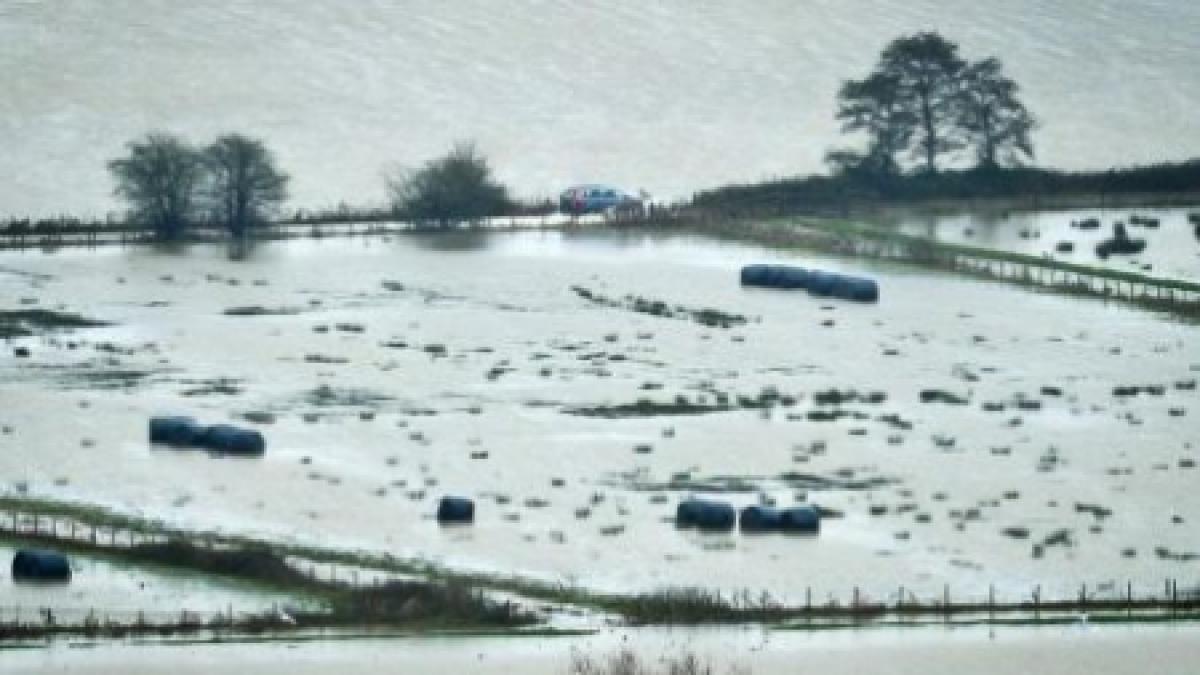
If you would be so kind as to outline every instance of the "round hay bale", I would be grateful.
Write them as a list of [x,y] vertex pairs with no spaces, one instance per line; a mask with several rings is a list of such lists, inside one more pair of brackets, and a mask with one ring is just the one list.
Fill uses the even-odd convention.
[[231,454],[258,455],[265,452],[265,439],[258,431],[242,429],[231,425],[214,425],[206,429],[201,440],[201,445],[209,450]]
[[739,528],[745,532],[758,532],[773,531],[779,529],[781,521],[781,513],[779,509],[757,505],[753,505],[742,508],[739,514]]
[[70,581],[72,574],[68,559],[63,555],[55,551],[30,549],[22,549],[17,551],[12,560],[11,573],[13,580],[55,581]]
[[780,529],[785,532],[806,533],[818,533],[820,528],[820,512],[815,506],[797,506],[784,509],[780,515]]
[[151,418],[149,422],[149,442],[176,446],[190,446],[198,444],[206,431],[202,425],[197,424],[193,418],[184,416],[162,416]]
[[440,499],[436,516],[439,523],[472,523],[474,516],[474,502],[468,498],[445,496]]

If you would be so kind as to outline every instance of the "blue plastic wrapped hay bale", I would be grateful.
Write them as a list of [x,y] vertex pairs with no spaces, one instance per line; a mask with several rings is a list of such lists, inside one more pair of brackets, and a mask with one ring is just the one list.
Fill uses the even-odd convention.
[[11,573],[13,580],[53,581],[61,582],[70,580],[72,575],[68,559],[60,553],[53,551],[29,549],[17,550],[12,561]]
[[250,455],[258,455],[265,452],[265,440],[261,433],[253,430],[242,429],[231,425],[213,425],[206,430],[201,440],[201,445],[209,450],[231,454]]
[[701,507],[699,500],[689,499],[678,503],[675,522],[678,527],[690,527],[696,525],[697,515]]
[[805,288],[808,280],[808,270],[796,266],[776,265],[752,264],[743,267],[741,271],[741,284],[748,286],[789,289]]
[[839,275],[833,283],[831,291],[833,296],[843,299],[861,302],[878,302],[879,294],[878,286],[875,281],[863,278]]
[[740,277],[741,285],[754,286],[766,286],[771,271],[769,266],[760,264],[745,265],[741,270]]
[[149,422],[149,442],[177,446],[190,446],[198,444],[202,438],[206,430],[202,425],[197,424],[193,418],[184,416],[163,416],[159,417],[152,417]]
[[473,522],[474,512],[474,504],[472,500],[466,498],[450,496],[445,496],[440,499],[436,516],[437,520],[441,523],[468,523]]
[[737,519],[737,514],[734,508],[728,503],[696,499],[688,499],[677,506],[676,523],[678,527],[694,527],[704,530],[730,530],[735,526]]
[[780,529],[785,532],[804,533],[818,533],[820,529],[820,512],[815,506],[798,506],[785,509],[780,513]]
[[803,289],[807,287],[809,280],[809,271],[803,268],[791,266],[777,266],[774,277],[775,286],[779,288],[790,289]]
[[833,295],[835,289],[841,278],[839,275],[829,272],[815,270],[808,273],[807,288],[810,294],[819,297],[827,297]]
[[744,507],[739,513],[739,528],[745,532],[762,532],[779,530],[781,521],[781,512],[775,508],[755,505]]

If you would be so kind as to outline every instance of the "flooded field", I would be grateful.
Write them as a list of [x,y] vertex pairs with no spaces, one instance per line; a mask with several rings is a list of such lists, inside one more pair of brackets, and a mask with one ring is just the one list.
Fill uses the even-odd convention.
[[[903,233],[947,242],[1049,257],[1062,261],[1144,274],[1148,276],[1193,281],[1200,280],[1200,237],[1188,217],[1200,209],[1158,208],[1154,209],[1084,209],[1064,211],[1022,211],[983,213],[966,212],[950,215],[903,215],[884,218],[881,222],[896,228]],[[1115,223],[1123,223],[1130,238],[1146,240],[1145,250],[1133,255],[1112,255],[1104,259],[1096,254],[1096,245],[1113,236]],[[1098,222],[1100,226],[1092,229],[1079,228],[1077,224],[1089,220]]]
[[653,667],[688,650],[713,666],[716,673],[882,673],[944,675],[1049,672],[1075,675],[1137,672],[1147,667],[1162,675],[1192,673],[1200,649],[1195,626],[1090,628],[1082,625],[1069,627],[988,629],[911,629],[804,633],[772,632],[755,629],[634,629],[605,631],[593,636],[566,638],[465,638],[439,637],[311,642],[298,641],[160,645],[144,644],[52,645],[49,649],[11,651],[3,655],[6,672],[118,673],[158,673],[167,662],[172,672],[181,674],[223,672],[235,669],[268,675],[332,673],[365,668],[390,672],[418,672],[567,674],[573,653],[600,659],[627,648]]
[[13,546],[0,545],[0,561],[5,561],[0,573],[0,621],[33,620],[45,608],[51,609],[56,622],[77,622],[92,611],[100,622],[108,619],[131,622],[140,612],[150,621],[179,617],[181,611],[199,613],[206,619],[216,613],[261,613],[274,607],[293,606],[299,602],[294,595],[266,592],[246,584],[223,583],[198,574],[185,574],[173,570],[131,565],[110,559],[72,556],[73,578],[71,583],[22,583],[11,580],[8,564],[16,550]]
[[[273,242],[239,263],[209,245],[169,253],[149,247],[0,254],[0,311],[64,311],[109,325],[65,329],[18,321],[0,361],[0,471],[3,492],[87,501],[185,526],[422,557],[457,568],[505,572],[623,592],[677,585],[761,592],[795,602],[849,601],[852,586],[880,600],[905,593],[985,597],[992,583],[1001,599],[1018,600],[1040,583],[1044,596],[1072,596],[1085,582],[1093,595],[1160,592],[1167,576],[1190,588],[1200,552],[1196,405],[1200,362],[1195,327],[1129,307],[1041,294],[905,268],[787,254],[680,234],[592,230]],[[819,537],[706,535],[673,527],[674,505],[689,494],[718,494],[738,504],[809,501],[842,515],[825,519]],[[871,275],[881,281],[878,305],[854,305],[792,293],[739,288],[736,269],[751,261],[794,263]],[[148,446],[146,418],[157,413],[186,413],[208,423],[236,421],[262,430],[269,446],[262,458],[236,458]],[[442,529],[431,517],[442,494],[461,494],[478,500],[474,526]]]

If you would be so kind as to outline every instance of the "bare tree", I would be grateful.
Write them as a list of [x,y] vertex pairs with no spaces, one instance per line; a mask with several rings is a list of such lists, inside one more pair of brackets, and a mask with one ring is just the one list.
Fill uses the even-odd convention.
[[215,217],[236,237],[244,236],[251,227],[261,224],[267,215],[286,200],[288,176],[277,167],[273,155],[261,141],[238,134],[228,134],[220,137],[203,151],[204,163],[208,173],[207,194]]
[[116,183],[114,193],[128,204],[130,221],[150,226],[159,238],[166,240],[178,239],[194,217],[195,197],[204,171],[197,151],[181,138],[165,133],[150,133],[143,138],[127,143],[128,156],[108,161],[108,168]]
[[388,179],[388,188],[395,212],[400,216],[420,221],[433,221],[444,227],[455,221],[476,221],[488,216],[501,215],[510,209],[512,204],[507,188],[494,179],[487,159],[478,151],[473,143],[459,143],[445,156],[428,161],[421,169],[401,173]]
[[1022,154],[1030,159],[1035,155],[1030,135],[1036,124],[1035,119],[1017,97],[1019,87],[1014,81],[1004,75],[1001,62],[993,57],[967,66],[963,74],[964,83],[961,96],[959,126],[968,141],[975,147],[979,167],[994,168],[1003,163],[1016,163]]

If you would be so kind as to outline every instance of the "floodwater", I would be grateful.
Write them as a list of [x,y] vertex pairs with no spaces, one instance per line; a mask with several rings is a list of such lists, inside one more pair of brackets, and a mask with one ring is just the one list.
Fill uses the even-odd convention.
[[757,627],[730,629],[627,629],[603,631],[595,636],[563,638],[455,638],[365,639],[352,641],[204,644],[188,643],[175,645],[104,643],[83,648],[60,642],[43,649],[11,651],[3,655],[5,672],[120,673],[158,673],[167,662],[174,673],[248,672],[310,675],[365,670],[384,672],[417,672],[567,674],[574,653],[600,661],[624,648],[632,652],[644,663],[661,669],[661,659],[673,659],[688,651],[714,667],[714,673],[893,673],[901,675],[981,675],[1049,672],[1067,675],[1099,675],[1145,672],[1167,675],[1191,673],[1200,650],[1196,626],[1094,628],[1082,624],[1068,627],[1036,628],[901,629],[804,633],[765,631]]
[[[993,583],[999,600],[1020,600],[1040,584],[1042,597],[1122,594],[1128,580],[1139,597],[1162,590],[1164,577],[1189,587],[1200,546],[1195,382],[1200,373],[1195,327],[1143,310],[891,266],[783,253],[680,234],[596,230],[430,235],[270,243],[238,263],[211,245],[170,253],[147,247],[0,255],[0,295],[6,307],[59,308],[114,322],[114,326],[16,339],[0,358],[0,470],[4,491],[97,503],[185,526],[422,557],[457,568],[494,571],[620,591],[689,586],[768,593],[781,599],[848,602],[854,586],[868,599],[894,599],[900,591],[938,599],[947,583],[955,599],[984,597]],[[680,498],[720,492],[736,504],[814,502],[845,514],[825,521],[818,537],[713,535],[675,529],[670,520]],[[737,268],[751,261],[786,262],[871,275],[882,284],[879,304],[861,305],[738,286]],[[147,417],[163,412],[258,426],[269,440],[265,457],[237,458],[152,447],[146,441]],[[797,398],[793,406],[616,419],[571,414],[572,409],[627,405],[644,398],[664,404],[752,400],[769,387]],[[745,315],[750,322],[727,329],[590,302],[571,290],[576,285],[618,301],[626,294]],[[466,495],[478,501],[475,525],[442,529],[431,517],[442,494]],[[849,417],[823,422],[816,393],[832,389],[884,393],[883,402],[844,401]],[[925,389],[946,390],[966,403],[921,402]],[[225,309],[259,305],[277,314],[228,316]]]
[[[909,235],[928,237],[935,240],[1047,257],[1062,261],[1143,274],[1153,277],[1196,281],[1200,280],[1200,236],[1188,216],[1200,212],[1198,208],[1110,209],[1047,211],[963,212],[951,214],[905,214],[883,218],[881,222]],[[1124,223],[1129,238],[1146,240],[1146,248],[1137,255],[1112,255],[1105,259],[1099,258],[1095,251],[1097,244],[1113,236],[1115,223]],[[1159,220],[1158,228],[1130,224],[1131,216]],[[1081,229],[1073,225],[1088,219],[1098,220],[1102,225],[1097,229]],[[1070,251],[1057,250],[1063,242],[1073,244]]]
[[33,583],[12,581],[8,565],[17,548],[0,545],[0,561],[4,562],[0,575],[0,621],[39,622],[41,609],[49,608],[59,623],[78,623],[92,611],[101,623],[107,618],[120,622],[131,622],[140,613],[149,622],[179,618],[181,611],[199,613],[206,619],[211,615],[233,611],[236,615],[261,613],[276,607],[298,606],[305,603],[292,595],[265,591],[246,584],[216,580],[207,576],[142,565],[136,566],[114,559],[71,554],[72,580],[68,583]]
[[1200,143],[1195,113],[1200,100],[1199,4],[1182,0],[1012,0],[968,3],[943,0],[828,0],[715,3],[590,0],[562,3],[465,0],[414,5],[380,0],[222,0],[218,2],[7,0],[0,4],[0,149],[0,215],[102,214],[116,208],[104,162],[122,153],[125,142],[155,129],[180,133],[201,144],[228,130],[263,137],[293,176],[294,207],[380,203],[385,196],[381,170],[393,165],[416,166],[462,139],[475,139],[492,160],[499,176],[524,197],[547,196],[575,182],[609,182],[670,200],[710,186],[822,171],[826,150],[858,142],[840,135],[833,116],[839,83],[865,75],[886,43],[903,34],[932,29],[959,43],[966,58],[1000,57],[1041,124],[1035,137],[1040,164],[1073,169],[1149,163],[1195,156]]

